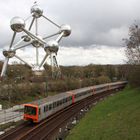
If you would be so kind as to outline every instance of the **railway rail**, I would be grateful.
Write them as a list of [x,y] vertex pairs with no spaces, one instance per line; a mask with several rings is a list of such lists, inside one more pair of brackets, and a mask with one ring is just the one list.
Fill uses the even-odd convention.
[[48,117],[44,120],[42,121],[38,124],[33,124],[25,123],[20,126],[14,130],[11,131],[6,133],[1,136],[0,135],[0,140],[37,140],[49,140],[54,139],[54,134],[58,131],[61,126],[67,123],[70,119],[72,117],[78,112],[82,109],[100,100],[100,99],[105,97],[111,94],[114,91],[108,91],[102,93],[93,95],[77,102],[74,104],[69,105],[71,106],[66,107],[58,112]]

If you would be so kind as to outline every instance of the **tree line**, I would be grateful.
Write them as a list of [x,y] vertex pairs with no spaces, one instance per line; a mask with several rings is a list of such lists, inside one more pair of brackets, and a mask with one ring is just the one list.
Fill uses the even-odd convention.
[[[39,77],[34,75],[31,69],[27,65],[15,63],[11,65],[8,65],[8,68],[7,75],[6,79],[0,82],[0,100],[8,100],[11,102],[15,102],[18,100],[22,100],[26,97],[32,96],[31,97],[47,96],[48,92],[52,92],[57,93],[83,87],[106,83],[111,82],[122,80],[128,80],[129,84],[134,87],[140,87],[140,32],[140,26],[136,24],[133,24],[129,29],[129,38],[124,39],[125,45],[126,47],[125,52],[128,60],[126,64],[122,65],[96,65],[92,64],[85,66],[60,66],[61,72],[61,74],[58,78],[57,76],[52,78],[51,67],[47,65],[44,65],[43,75]],[[2,63],[0,60],[0,72],[2,69],[3,61]]]
[[[16,103],[18,101],[23,100],[28,97],[32,97],[47,96],[50,92],[55,94],[66,91],[84,87],[89,86],[91,86],[99,84],[108,83],[114,81],[122,80],[126,80],[126,74],[127,66],[125,65],[95,65],[91,64],[86,66],[60,66],[61,71],[61,75],[60,77],[52,78],[51,69],[52,68],[48,66],[44,66],[44,70],[42,76],[35,76],[32,71],[28,66],[21,64],[14,63],[14,64],[8,66],[7,76],[5,80],[1,81],[0,86],[0,100],[3,100],[12,102]],[[0,71],[2,68],[3,63],[1,61],[0,63]]]

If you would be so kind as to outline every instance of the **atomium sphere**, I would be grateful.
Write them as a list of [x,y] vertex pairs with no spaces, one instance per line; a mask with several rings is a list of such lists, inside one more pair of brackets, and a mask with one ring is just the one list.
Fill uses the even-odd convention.
[[3,53],[4,56],[8,58],[11,58],[15,56],[16,52],[12,50],[6,51],[8,50],[4,50]]
[[37,5],[33,5],[35,6],[32,6],[31,10],[31,14],[33,14],[33,17],[38,18],[42,16],[43,12],[43,10]]
[[64,36],[65,37],[70,35],[71,33],[71,27],[68,25],[62,25],[60,29],[61,34],[63,31],[64,33],[63,37]]
[[31,41],[31,38],[27,35],[23,35],[21,38],[25,39],[23,41],[27,42]]
[[59,48],[58,42],[54,40],[49,40],[51,41],[47,42],[45,49],[44,47],[45,51],[46,51],[50,50],[48,51],[53,52],[57,53]]
[[[45,45],[43,44],[39,41],[40,40],[35,39],[32,41],[32,45],[37,48],[42,47]],[[37,36],[38,38],[42,40],[42,37],[41,36]]]
[[22,32],[24,27],[25,27],[25,22],[22,18],[18,17],[16,17],[12,18],[12,20],[10,22],[11,29],[16,32]]

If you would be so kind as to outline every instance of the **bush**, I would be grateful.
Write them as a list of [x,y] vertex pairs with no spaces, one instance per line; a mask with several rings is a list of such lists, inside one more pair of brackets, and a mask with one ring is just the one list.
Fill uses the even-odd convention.
[[92,86],[96,84],[96,80],[93,78],[86,78],[82,80],[82,87]]
[[128,80],[131,86],[134,87],[140,87],[140,65],[134,65],[129,68]]
[[67,90],[67,85],[65,81],[59,80],[55,80],[57,81],[52,81],[48,82],[48,91],[57,92],[55,91],[62,92]]
[[48,91],[50,91],[55,92],[53,91],[57,92],[55,91],[60,92],[71,90],[78,88],[80,88],[80,83],[78,79],[71,79],[67,78],[67,79],[52,81],[48,82]]
[[106,76],[102,75],[104,76],[100,76],[95,80],[97,80],[97,84],[102,84],[111,82],[110,78],[107,76]]

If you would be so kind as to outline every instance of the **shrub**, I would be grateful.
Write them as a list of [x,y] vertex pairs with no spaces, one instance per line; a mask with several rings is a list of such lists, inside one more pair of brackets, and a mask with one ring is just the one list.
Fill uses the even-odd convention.
[[111,82],[110,78],[107,76],[103,76],[105,75],[101,76],[100,76],[96,79],[98,84],[102,84]]

